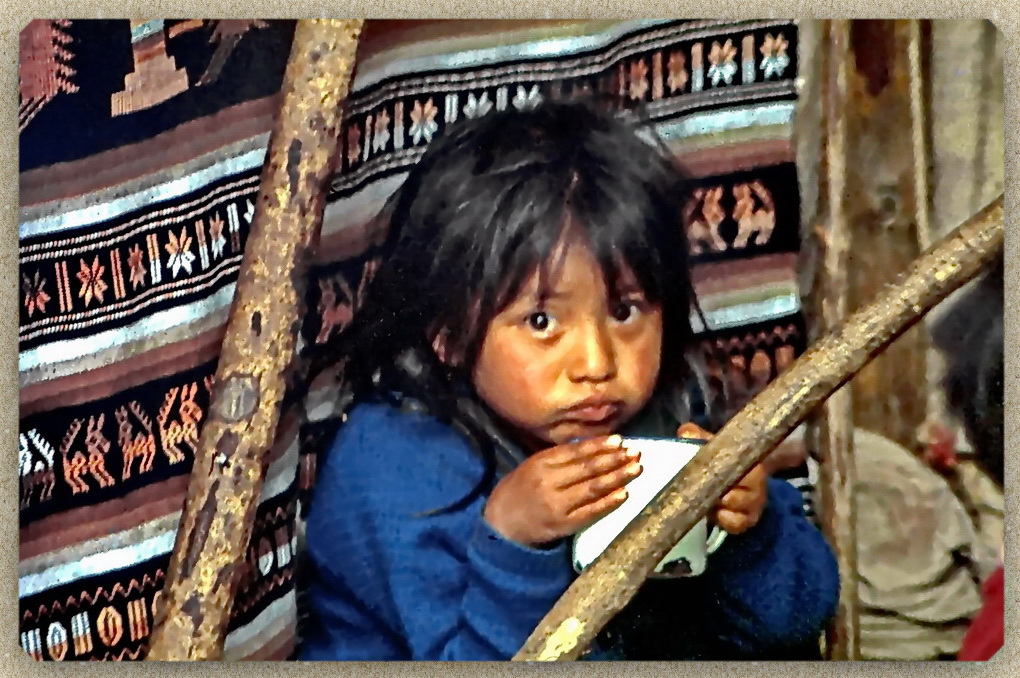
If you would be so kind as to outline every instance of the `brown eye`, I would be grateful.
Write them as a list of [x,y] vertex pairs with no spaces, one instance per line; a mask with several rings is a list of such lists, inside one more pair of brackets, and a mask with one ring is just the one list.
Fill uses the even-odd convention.
[[636,313],[636,305],[631,302],[620,302],[615,304],[612,311],[612,317],[618,322],[626,322],[632,319]]
[[552,323],[552,318],[545,312],[538,311],[530,314],[527,318],[527,323],[531,329],[537,332],[546,332],[550,327]]

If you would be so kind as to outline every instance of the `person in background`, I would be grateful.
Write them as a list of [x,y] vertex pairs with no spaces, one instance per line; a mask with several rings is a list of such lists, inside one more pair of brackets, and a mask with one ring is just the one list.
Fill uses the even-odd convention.
[[[977,462],[1001,489],[1004,483],[1004,430],[1003,407],[1004,368],[1004,262],[1001,254],[993,267],[940,318],[932,329],[932,340],[946,360],[946,373],[943,383],[948,409],[961,423],[974,451]],[[983,584],[984,606],[971,624],[957,658],[964,661],[981,661],[991,659],[1002,646],[1004,634],[1004,570],[1001,564]]]

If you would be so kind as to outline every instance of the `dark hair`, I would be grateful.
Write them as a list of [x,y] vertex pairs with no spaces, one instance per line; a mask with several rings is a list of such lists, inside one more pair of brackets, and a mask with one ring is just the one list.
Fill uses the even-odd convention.
[[[346,360],[344,377],[356,398],[396,392],[417,400],[434,416],[461,426],[490,462],[499,433],[485,423],[481,405],[465,389],[490,320],[511,302],[529,274],[543,269],[568,223],[579,230],[601,266],[610,289],[619,285],[621,264],[631,269],[646,296],[663,307],[663,358],[658,387],[673,386],[686,376],[683,350],[691,336],[690,314],[695,305],[688,268],[687,244],[680,213],[689,193],[686,179],[652,129],[585,101],[546,102],[531,110],[507,109],[451,126],[431,144],[386,208],[389,230],[379,267],[351,324],[332,346],[333,359]],[[450,361],[439,362],[430,346],[434,336],[442,334]]]
[[1004,337],[1003,258],[1001,254],[992,267],[932,327],[933,343],[945,356],[946,368],[943,386],[949,411],[960,420],[973,447],[978,461],[990,476],[1002,487],[1004,471],[1003,466],[1004,433],[1003,410],[1004,364]]

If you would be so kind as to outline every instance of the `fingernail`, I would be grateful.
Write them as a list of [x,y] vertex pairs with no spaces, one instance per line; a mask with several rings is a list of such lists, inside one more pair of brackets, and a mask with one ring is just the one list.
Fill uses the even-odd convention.
[[626,472],[630,475],[636,475],[640,473],[642,469],[641,465],[637,463],[631,463],[626,468]]
[[606,445],[614,447],[621,447],[623,441],[622,436],[615,434],[606,439]]

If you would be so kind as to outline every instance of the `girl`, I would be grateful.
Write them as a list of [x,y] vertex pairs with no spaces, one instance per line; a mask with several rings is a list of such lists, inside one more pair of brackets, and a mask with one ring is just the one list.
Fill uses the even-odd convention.
[[[691,336],[690,315],[694,305],[680,216],[688,188],[656,138],[620,118],[574,101],[495,113],[450,129],[425,152],[391,206],[387,254],[339,348],[355,399],[345,425],[322,464],[308,523],[310,628],[301,651],[304,659],[510,659],[573,580],[569,537],[624,502],[627,483],[641,472],[640,458],[621,446],[621,434],[673,436],[697,414],[683,351]],[[839,586],[834,558],[818,532],[804,518],[796,490],[756,469],[724,497],[711,519],[731,534],[699,579],[654,581],[602,636],[600,648],[626,658],[759,658],[802,655],[804,646],[817,650],[819,633],[834,611]]]

